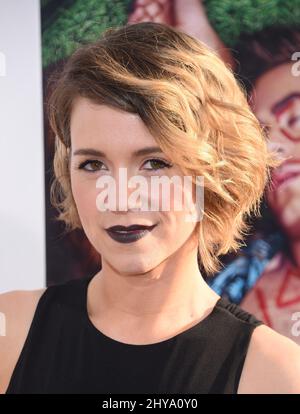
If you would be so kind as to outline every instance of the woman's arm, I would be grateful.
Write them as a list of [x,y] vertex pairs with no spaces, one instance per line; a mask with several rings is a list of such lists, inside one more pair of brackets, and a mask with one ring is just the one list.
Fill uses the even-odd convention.
[[300,347],[292,340],[282,335],[265,325],[261,325],[255,329],[252,335],[241,377],[238,390],[238,394],[296,394],[300,393]]
[[12,374],[22,349],[29,330],[38,301],[45,289],[39,289],[41,290],[27,291],[14,291],[0,294],[0,311],[1,315],[0,344],[0,394],[4,394],[6,391]]

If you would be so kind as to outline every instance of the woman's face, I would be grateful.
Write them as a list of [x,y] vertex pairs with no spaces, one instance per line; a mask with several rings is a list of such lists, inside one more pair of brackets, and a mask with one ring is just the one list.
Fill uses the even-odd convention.
[[290,236],[299,235],[300,227],[300,78],[292,71],[293,63],[287,63],[279,66],[263,74],[256,82],[253,97],[253,109],[260,122],[267,127],[269,138],[268,143],[271,149],[278,151],[278,155],[284,157],[288,157],[288,161],[284,161],[283,164],[274,171],[272,189],[269,190],[267,195],[268,203],[271,208],[284,229]]
[[[193,249],[197,248],[196,222],[186,221],[186,210],[176,211],[173,200],[174,186],[170,187],[170,209],[161,209],[161,192],[151,192],[150,177],[162,177],[183,176],[179,168],[159,150],[146,153],[145,149],[151,147],[160,147],[138,115],[118,110],[105,105],[99,105],[79,96],[74,102],[70,123],[71,139],[71,150],[70,171],[72,192],[84,231],[94,248],[101,254],[102,266],[106,262],[115,269],[126,274],[144,273],[152,270],[180,249],[183,245]],[[145,233],[144,237],[132,242],[122,243],[112,238],[105,229],[114,226],[129,226],[134,224],[150,226],[155,226],[152,230]],[[153,197],[160,202],[159,209],[143,211],[139,208],[141,199],[137,199],[135,204],[128,199],[140,186],[129,188],[128,181],[133,176],[139,177],[149,185],[148,191],[141,196],[151,201]],[[121,193],[118,189],[121,184],[120,168],[123,168],[122,173],[126,172],[125,183],[128,195],[121,198]],[[101,188],[98,183],[106,177],[116,184],[116,195],[106,185]],[[105,211],[100,209],[111,195],[117,204],[110,204]]]

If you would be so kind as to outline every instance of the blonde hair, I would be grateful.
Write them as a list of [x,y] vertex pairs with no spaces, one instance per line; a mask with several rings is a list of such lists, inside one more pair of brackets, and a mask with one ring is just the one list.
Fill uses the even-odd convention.
[[87,98],[96,103],[109,105],[139,115],[165,154],[181,167],[184,174],[204,177],[204,206],[203,219],[197,224],[199,263],[208,276],[221,268],[219,256],[240,249],[242,240],[250,228],[246,221],[250,214],[260,215],[259,206],[266,186],[271,177],[270,170],[280,164],[275,155],[268,151],[266,137],[262,128],[248,105],[246,94],[235,78],[233,73],[213,51],[196,39],[169,26],[160,23],[144,22],[108,29],[102,34],[100,39],[77,49],[69,59],[58,79],[48,101],[49,122],[55,134],[54,177],[51,187],[51,202],[59,211],[58,220],[65,222],[67,231],[82,228],[72,193],[69,170],[69,150],[71,145],[70,122],[73,100],[79,96]]

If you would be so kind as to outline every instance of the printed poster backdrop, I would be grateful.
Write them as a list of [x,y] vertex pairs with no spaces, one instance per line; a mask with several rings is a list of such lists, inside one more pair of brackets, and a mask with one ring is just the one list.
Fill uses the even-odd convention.
[[[249,100],[257,117],[268,132],[268,144],[279,153],[290,158],[274,172],[272,189],[266,192],[261,207],[261,217],[251,220],[252,230],[239,252],[226,255],[222,259],[224,268],[207,282],[216,292],[250,312],[274,329],[300,344],[300,37],[300,0],[279,0],[273,1],[245,0],[241,2],[237,0],[136,0],[41,0],[44,101],[52,87],[48,80],[53,71],[60,70],[68,57],[79,44],[95,40],[108,27],[143,21],[155,21],[169,24],[198,38],[218,50],[221,56],[234,70],[238,79],[243,83],[248,92]],[[47,264],[47,286],[96,273],[101,267],[101,259],[80,229],[65,236],[63,224],[55,221],[56,212],[50,204],[49,194],[54,148],[54,138],[45,115],[45,156]]]

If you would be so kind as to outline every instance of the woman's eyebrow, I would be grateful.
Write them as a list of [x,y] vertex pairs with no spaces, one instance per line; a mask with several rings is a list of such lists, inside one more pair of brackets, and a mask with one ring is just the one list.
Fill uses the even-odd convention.
[[[83,148],[81,149],[75,150],[73,153],[74,156],[77,155],[93,156],[104,157],[106,158],[106,154],[104,152],[91,148]],[[139,149],[133,152],[132,157],[136,157],[153,153],[163,153],[163,152],[160,147],[147,147]]]

